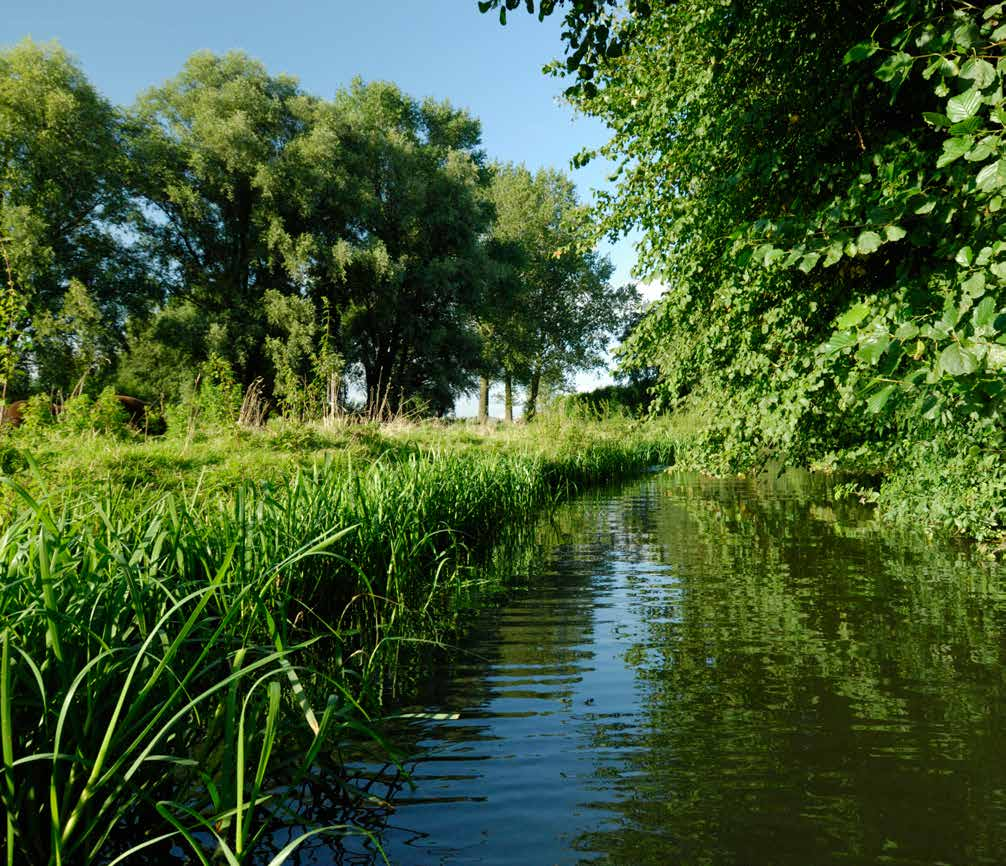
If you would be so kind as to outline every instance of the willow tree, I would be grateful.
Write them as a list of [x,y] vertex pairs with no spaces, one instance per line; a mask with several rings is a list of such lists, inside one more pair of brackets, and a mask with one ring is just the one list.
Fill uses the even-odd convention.
[[270,75],[262,64],[237,51],[221,56],[199,51],[188,60],[178,76],[140,96],[131,114],[131,183],[151,214],[142,228],[147,247],[171,293],[173,304],[192,303],[219,332],[218,342],[246,381],[265,372],[263,295],[267,288],[281,289],[295,286],[298,273],[293,261],[298,250],[289,240],[298,238],[303,220],[298,198],[308,173],[289,145],[310,130],[316,100],[302,92],[294,78]]
[[508,314],[495,328],[493,339],[495,353],[501,360],[508,394],[514,378],[528,384],[525,417],[530,420],[536,413],[542,379],[563,383],[571,373],[596,366],[602,361],[609,336],[625,322],[639,301],[634,286],[611,286],[612,264],[593,248],[595,231],[588,208],[580,204],[573,182],[558,170],[541,170],[533,175],[525,166],[503,165],[496,167],[490,194],[497,214],[491,233],[496,242],[516,244],[523,252],[515,293],[506,306]]
[[338,316],[348,362],[361,365],[370,408],[397,410],[406,399],[417,398],[437,414],[448,411],[456,394],[469,388],[479,366],[479,337],[472,324],[483,291],[483,254],[479,243],[492,215],[482,192],[487,179],[479,121],[445,102],[415,100],[390,83],[355,81],[332,101],[330,146],[337,148],[351,168],[355,210],[342,237],[331,235],[314,270],[314,292],[323,293]]
[[[27,348],[37,317],[60,312],[73,279],[85,286],[108,333],[115,339],[127,315],[144,311],[156,292],[135,249],[127,242],[127,226],[135,211],[122,179],[126,168],[120,115],[93,87],[74,60],[58,45],[41,45],[28,40],[0,52],[0,236],[3,245],[6,294],[2,305],[5,381],[19,365],[25,382],[31,370],[37,381],[39,369]],[[51,387],[59,382],[35,381],[36,386]],[[63,334],[67,349],[72,335]],[[18,333],[29,339],[14,340]]]

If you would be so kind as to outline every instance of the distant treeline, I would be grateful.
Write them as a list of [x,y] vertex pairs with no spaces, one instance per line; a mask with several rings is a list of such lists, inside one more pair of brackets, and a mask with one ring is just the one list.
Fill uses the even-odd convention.
[[62,47],[25,41],[0,53],[0,240],[4,269],[0,287],[0,396],[7,402],[36,393],[97,393],[107,386],[148,400],[179,401],[206,382],[240,391],[255,382],[285,413],[304,418],[340,411],[351,383],[372,414],[412,407],[437,415],[450,411],[456,396],[494,378],[527,386],[531,415],[538,390],[598,362],[608,340],[639,306],[636,289],[611,286],[612,265],[593,250],[596,231],[568,176],[491,162],[480,146],[480,121],[445,102],[412,99],[391,83],[354,81],[328,101],[304,92],[293,77],[272,75],[243,53],[193,55],[176,78],[145,92],[126,110],[103,99]]

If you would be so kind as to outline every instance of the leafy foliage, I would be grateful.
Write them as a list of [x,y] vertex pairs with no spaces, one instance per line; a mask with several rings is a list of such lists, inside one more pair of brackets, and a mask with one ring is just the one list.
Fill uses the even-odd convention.
[[290,254],[280,241],[290,234],[289,220],[303,173],[291,143],[307,132],[314,103],[289,76],[270,76],[261,64],[238,52],[219,57],[205,52],[193,55],[176,78],[140,96],[131,118],[129,143],[132,185],[157,218],[148,218],[142,228],[146,245],[165,278],[171,280],[173,297],[191,299],[227,337],[228,360],[237,365],[246,381],[264,372],[262,298],[265,287],[282,288],[290,283],[283,266]]
[[[626,369],[658,369],[654,406],[661,410],[715,406],[690,452],[696,465],[715,472],[744,471],[774,454],[796,462],[837,461],[870,451],[872,464],[891,463],[904,449],[938,436],[975,440],[996,474],[1001,462],[1006,266],[1001,216],[1006,175],[1003,86],[1004,5],[937,0],[827,0],[823,2],[684,0],[651,4],[570,2],[564,34],[568,63],[552,65],[556,74],[583,75],[569,94],[578,107],[607,121],[613,137],[598,153],[615,161],[618,187],[598,200],[604,227],[613,234],[641,227],[640,269],[663,279],[670,289],[634,329],[621,355]],[[607,28],[607,42],[597,49],[593,35]],[[976,530],[987,531],[981,520],[964,522]],[[932,511],[933,520],[961,525]]]
[[[118,112],[93,89],[77,66],[59,46],[42,46],[27,40],[0,53],[0,230],[8,269],[6,282],[19,290],[18,303],[3,309],[4,326],[16,318],[21,332],[30,338],[17,346],[21,366],[30,366],[31,321],[34,316],[58,311],[71,278],[79,281],[91,292],[104,327],[114,341],[128,314],[142,314],[159,292],[122,230],[135,215],[134,204],[121,180],[127,167]],[[42,381],[44,388],[57,383]]]
[[368,401],[397,409],[406,398],[416,395],[441,415],[453,406],[454,395],[468,387],[479,364],[479,343],[471,322],[482,298],[482,254],[478,240],[492,218],[481,191],[487,180],[480,123],[467,113],[435,100],[416,101],[390,83],[365,84],[359,80],[337,94],[330,111],[345,128],[344,156],[358,185],[350,227],[318,260],[315,294],[320,294],[340,316],[346,360],[362,365]]
[[[125,393],[188,404],[182,413],[192,418],[206,364],[221,358],[242,387],[252,387],[293,416],[334,415],[345,401],[348,379],[364,392],[370,414],[416,406],[444,415],[487,363],[483,341],[500,333],[501,292],[516,273],[505,258],[543,257],[543,250],[510,249],[492,240],[491,178],[477,118],[444,102],[411,98],[392,83],[355,81],[328,101],[306,93],[292,76],[274,74],[242,52],[193,54],[176,77],[142,94],[128,113],[117,110],[98,94],[62,49],[25,42],[0,54],[0,168],[4,173],[0,217],[6,288],[0,296],[0,378],[4,392],[96,393],[111,380]],[[522,330],[536,340],[535,382],[597,360],[596,342],[609,310],[566,309],[577,300],[556,274],[552,322],[515,322],[543,313],[543,304],[509,308],[509,333]],[[572,263],[587,263],[593,253],[583,249],[552,264],[574,282]],[[588,215],[578,210],[576,235],[583,241]],[[604,266],[595,256],[584,272],[600,274]],[[570,183],[555,175],[565,197],[573,195]]]
[[512,264],[517,278],[513,293],[495,308],[496,320],[489,319],[493,350],[505,372],[518,381],[530,383],[526,417],[533,417],[541,379],[560,381],[571,372],[596,366],[601,360],[609,335],[625,323],[639,303],[635,286],[611,286],[613,266],[592,248],[592,225],[587,208],[580,204],[571,180],[555,170],[543,170],[533,175],[523,166],[504,165],[496,167],[490,194],[497,215],[492,238],[500,245],[512,245],[523,252],[523,260]]

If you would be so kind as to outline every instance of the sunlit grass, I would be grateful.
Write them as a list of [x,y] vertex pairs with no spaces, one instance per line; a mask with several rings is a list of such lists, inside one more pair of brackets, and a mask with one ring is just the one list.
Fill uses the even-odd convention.
[[[395,662],[402,640],[440,640],[452,626],[452,603],[470,574],[471,554],[487,550],[504,526],[528,522],[557,496],[670,459],[664,432],[625,421],[611,427],[544,420],[529,428],[484,429],[473,425],[270,429],[262,432],[224,431],[150,441],[38,438],[14,444],[24,468],[6,480],[0,546],[0,735],[3,761],[4,857],[6,864],[100,863],[140,846],[146,854],[179,843],[205,864],[215,851],[229,863],[245,863],[288,817],[285,794],[312,772],[321,749],[331,753],[348,731],[367,731],[367,710],[379,704],[382,679]],[[305,827],[304,831],[349,832],[341,828]]]

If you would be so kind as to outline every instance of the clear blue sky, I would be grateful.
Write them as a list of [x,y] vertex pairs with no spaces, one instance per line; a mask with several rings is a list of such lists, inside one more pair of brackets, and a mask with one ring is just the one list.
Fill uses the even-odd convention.
[[[307,91],[328,97],[355,77],[392,80],[413,96],[447,99],[482,119],[484,147],[491,158],[524,163],[531,167],[554,166],[571,172],[585,198],[593,188],[605,187],[609,168],[598,163],[572,173],[569,159],[584,146],[595,146],[606,140],[606,129],[594,119],[577,117],[558,99],[564,84],[541,73],[542,65],[561,54],[559,18],[541,23],[520,8],[503,28],[494,15],[481,15],[474,0],[152,0],[12,0],[0,17],[0,44],[7,46],[28,35],[38,41],[57,40],[77,58],[93,83],[114,103],[129,104],[139,92],[176,74],[190,53],[204,48],[220,53],[237,48],[264,62],[270,72],[295,74]],[[635,259],[631,244],[624,241],[607,250],[616,266],[616,280],[626,281]],[[596,381],[586,376],[580,386]]]

